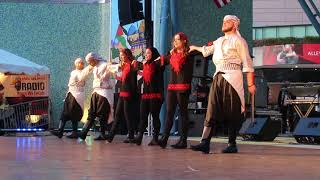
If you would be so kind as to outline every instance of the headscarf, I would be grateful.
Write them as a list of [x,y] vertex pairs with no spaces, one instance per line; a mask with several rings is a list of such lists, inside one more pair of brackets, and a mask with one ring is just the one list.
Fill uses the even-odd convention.
[[240,20],[237,16],[233,15],[226,15],[223,20],[224,21],[231,20],[233,23],[236,29],[237,36],[238,34],[241,38],[241,35],[239,31],[240,21]]
[[155,47],[147,47],[149,48],[145,48],[151,50],[152,54],[152,56],[150,60],[148,61],[152,62],[159,57],[160,57],[160,55],[158,51]]
[[92,58],[98,61],[104,61],[104,59],[97,54],[93,52],[91,52],[87,54],[85,58],[87,63],[88,62],[90,62],[88,61]]

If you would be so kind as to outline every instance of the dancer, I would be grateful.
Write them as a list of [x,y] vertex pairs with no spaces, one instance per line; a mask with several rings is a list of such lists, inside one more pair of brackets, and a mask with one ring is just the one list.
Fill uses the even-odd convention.
[[172,44],[173,48],[171,51],[169,56],[161,56],[161,62],[166,65],[166,64],[170,64],[170,78],[167,90],[167,110],[165,126],[165,130],[163,135],[159,141],[159,145],[163,148],[167,147],[167,143],[173,123],[173,119],[177,105],[179,105],[181,119],[182,123],[180,140],[176,144],[172,145],[173,148],[182,149],[187,147],[187,139],[189,127],[189,120],[187,106],[190,93],[191,89],[191,83],[193,71],[193,56],[189,52],[189,42],[187,36],[183,32],[179,32],[174,36]]
[[141,144],[148,119],[149,114],[153,115],[152,116],[153,124],[153,137],[151,141],[148,145],[158,145],[158,138],[160,130],[161,125],[159,117],[160,112],[163,101],[163,76],[164,66],[162,66],[160,61],[155,61],[160,55],[157,49],[152,47],[146,49],[145,55],[146,61],[145,59],[143,66],[142,63],[138,63],[138,68],[143,70],[143,92],[141,97],[140,110],[140,118],[139,131],[138,135],[136,139],[136,144],[141,146]]
[[111,78],[114,74],[108,70],[108,63],[103,60],[100,56],[92,52],[86,55],[86,60],[90,65],[94,66],[93,73],[94,77],[93,82],[93,92],[91,96],[90,107],[88,111],[88,117],[87,121],[82,130],[80,137],[83,140],[85,140],[88,132],[94,123],[95,120],[98,120],[100,123],[100,135],[94,139],[96,140],[105,140],[106,138],[105,133],[105,129],[107,125],[107,121],[110,115],[111,109],[111,105],[113,101],[113,89],[114,85],[112,82]]
[[134,131],[132,121],[133,123],[134,112],[132,112],[134,101],[137,100],[138,95],[137,84],[137,63],[135,63],[134,58],[130,49],[120,49],[120,55],[119,53],[120,63],[120,68],[122,72],[120,80],[121,82],[120,93],[115,112],[115,118],[113,122],[112,127],[108,135],[107,140],[111,143],[116,133],[116,129],[121,117],[121,113],[125,112],[124,113],[124,118],[125,118],[128,131],[128,138],[123,141],[125,143],[134,143]]
[[216,127],[217,119],[222,120],[227,123],[229,138],[228,146],[221,152],[226,153],[237,153],[238,151],[236,144],[236,137],[241,124],[241,118],[243,117],[243,113],[245,109],[243,82],[243,77],[242,72],[246,72],[247,78],[248,90],[253,96],[256,90],[254,82],[254,72],[252,60],[249,54],[247,42],[240,36],[239,29],[240,19],[237,17],[232,15],[228,15],[224,17],[222,28],[222,31],[225,35],[219,38],[210,46],[196,47],[198,46],[190,46],[190,51],[196,50],[202,53],[205,57],[213,53],[213,62],[216,66],[216,70],[210,90],[207,110],[201,142],[197,145],[191,146],[191,149],[197,151],[201,151],[208,154],[210,150],[210,141]]
[[78,123],[82,118],[83,114],[83,110],[85,95],[84,89],[85,87],[85,81],[90,73],[92,72],[93,68],[94,67],[90,65],[85,68],[84,67],[84,62],[81,58],[77,58],[74,62],[75,68],[76,69],[72,71],[70,75],[68,86],[68,90],[66,98],[64,100],[64,107],[60,117],[59,126],[57,131],[55,131],[51,132],[59,138],[62,138],[64,130],[65,125],[68,120],[71,120],[72,124],[72,133],[66,137],[71,138],[78,138],[77,133]]

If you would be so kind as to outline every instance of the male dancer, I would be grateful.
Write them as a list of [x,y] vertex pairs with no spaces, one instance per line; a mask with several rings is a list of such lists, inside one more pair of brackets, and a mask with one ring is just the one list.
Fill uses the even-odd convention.
[[250,94],[254,95],[256,88],[254,82],[254,72],[252,60],[249,54],[248,46],[245,40],[240,36],[239,29],[240,19],[233,15],[228,15],[224,17],[222,28],[222,31],[225,35],[219,38],[210,46],[196,47],[198,46],[190,46],[190,51],[196,50],[203,53],[201,54],[206,57],[213,53],[213,62],[216,66],[216,70],[210,90],[208,103],[208,107],[205,120],[201,143],[191,147],[192,150],[197,151],[201,151],[208,154],[210,150],[210,141],[216,127],[217,119],[221,119],[228,124],[229,140],[229,145],[221,152],[226,153],[237,153],[238,151],[236,144],[236,136],[241,123],[245,106],[243,83],[243,77],[242,72],[247,72],[247,83]]
[[93,73],[94,77],[93,84],[93,92],[91,96],[90,107],[88,111],[88,118],[86,123],[83,128],[82,133],[81,131],[80,137],[82,140],[86,139],[87,134],[90,129],[94,123],[96,117],[100,124],[100,130],[101,134],[94,140],[105,140],[106,138],[105,134],[105,130],[107,123],[107,121],[111,111],[111,107],[110,103],[113,103],[113,88],[114,84],[110,78],[112,77],[113,73],[109,71],[108,67],[108,63],[103,60],[100,56],[92,52],[86,55],[86,60],[90,65],[94,66]]
[[66,137],[71,138],[78,138],[77,133],[78,123],[82,118],[83,114],[83,110],[85,95],[84,89],[85,87],[85,81],[88,76],[92,71],[94,67],[90,65],[85,68],[84,67],[84,62],[81,58],[77,58],[74,62],[75,68],[76,69],[71,72],[68,85],[69,89],[68,90],[67,95],[64,101],[64,107],[60,118],[58,131],[51,132],[59,138],[62,138],[65,125],[68,120],[71,120],[72,124],[72,133],[68,136]]

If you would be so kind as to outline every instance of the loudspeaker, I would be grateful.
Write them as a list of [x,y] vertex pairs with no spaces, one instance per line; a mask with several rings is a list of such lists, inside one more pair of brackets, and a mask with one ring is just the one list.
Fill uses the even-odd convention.
[[273,141],[280,132],[281,130],[281,121],[273,120],[272,121],[269,117],[265,117],[263,118],[255,118],[255,123],[254,121],[253,123],[251,119],[248,119],[243,123],[239,133],[245,140],[264,141]]
[[298,143],[309,144],[320,144],[320,118],[301,118],[298,123],[293,133],[294,138],[295,138]]
[[143,13],[143,7],[142,2],[139,1],[141,0],[118,0],[118,9],[120,25],[122,26],[123,25],[129,24],[135,22],[144,18]]
[[[196,77],[206,77],[208,69],[208,62],[210,58],[209,57],[205,58],[203,57],[201,53],[198,53],[194,55],[194,59],[193,72],[193,76]],[[212,57],[211,55],[210,57]]]

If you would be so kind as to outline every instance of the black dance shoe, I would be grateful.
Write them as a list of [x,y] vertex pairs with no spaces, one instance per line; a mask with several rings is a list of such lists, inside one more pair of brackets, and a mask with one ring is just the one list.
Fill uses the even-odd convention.
[[170,146],[173,148],[178,149],[183,149],[187,148],[187,140],[185,139],[181,139],[175,144]]
[[78,137],[78,133],[74,131],[73,130],[71,134],[66,137],[72,139],[77,139]]
[[200,151],[204,153],[204,154],[208,154],[210,151],[210,141],[206,139],[203,139],[199,144],[195,145],[191,145],[191,149],[194,151]]
[[236,145],[234,144],[229,144],[228,147],[226,147],[223,151],[222,149],[222,153],[238,153],[238,150]]
[[164,149],[166,148],[168,139],[170,137],[166,136],[162,136],[160,140],[158,142],[159,146]]
[[154,136],[150,142],[149,142],[148,146],[152,146],[159,145],[158,141],[159,143],[158,138],[158,137],[155,138]]
[[53,134],[55,136],[59,137],[57,138],[62,138],[63,136],[63,132],[62,132],[58,130],[52,130],[54,131],[50,131],[52,135]]

